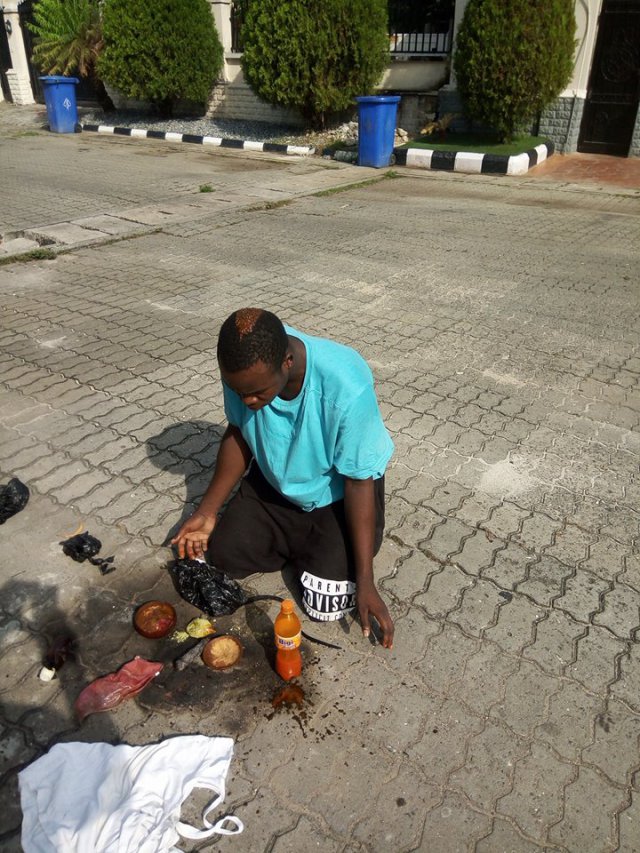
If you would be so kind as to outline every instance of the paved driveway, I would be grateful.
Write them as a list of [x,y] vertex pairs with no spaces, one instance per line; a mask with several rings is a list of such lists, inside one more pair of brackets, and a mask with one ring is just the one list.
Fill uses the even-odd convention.
[[[225,807],[246,822],[245,835],[200,847],[220,851],[478,851],[640,851],[640,592],[638,459],[640,454],[638,247],[638,194],[512,179],[410,173],[335,193],[334,188],[380,175],[367,170],[308,161],[212,154],[146,142],[16,135],[0,140],[10,179],[2,208],[2,226],[15,231],[90,216],[163,209],[167,219],[150,223],[138,212],[139,237],[71,250],[55,259],[0,266],[1,329],[0,472],[27,482],[33,493],[27,508],[0,528],[3,653],[1,659],[3,845],[16,850],[20,818],[14,770],[58,739],[144,743],[183,733],[232,736],[236,742]],[[357,624],[305,627],[341,646],[340,652],[306,644],[302,704],[271,704],[280,686],[269,664],[273,605],[252,606],[217,623],[240,638],[247,649],[241,667],[219,675],[196,665],[183,673],[172,672],[175,643],[145,640],[131,631],[132,608],[150,598],[170,598],[183,625],[195,610],[177,599],[166,568],[165,537],[204,489],[224,421],[213,351],[218,324],[234,307],[263,304],[305,331],[333,336],[362,350],[376,374],[379,399],[397,448],[388,478],[387,535],[376,565],[377,579],[397,621],[397,641],[391,654],[363,640]],[[76,725],[71,707],[80,688],[138,654],[168,664],[136,701]],[[99,537],[118,568],[108,575],[63,557],[58,542],[81,524]],[[75,634],[78,653],[49,685],[36,679],[45,646],[56,634]],[[250,590],[284,593],[287,582],[255,575]],[[215,193],[197,193],[207,180]]]

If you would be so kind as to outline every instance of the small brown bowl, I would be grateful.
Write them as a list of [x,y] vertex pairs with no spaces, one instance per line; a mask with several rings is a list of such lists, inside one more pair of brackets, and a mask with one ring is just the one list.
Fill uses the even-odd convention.
[[176,612],[171,603],[154,600],[142,604],[137,609],[134,616],[134,626],[137,632],[146,638],[155,639],[165,637],[174,630],[177,622]]
[[244,649],[240,641],[230,635],[222,635],[213,638],[206,643],[202,652],[202,660],[209,667],[213,669],[220,670],[229,668],[233,666],[239,661],[243,654]]

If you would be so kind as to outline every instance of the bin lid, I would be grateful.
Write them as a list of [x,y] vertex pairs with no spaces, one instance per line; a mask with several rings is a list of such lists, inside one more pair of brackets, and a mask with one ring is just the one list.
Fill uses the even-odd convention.
[[63,76],[61,75],[51,75],[47,76],[40,76],[39,80],[46,84],[70,83],[75,84],[79,84],[79,78]]
[[355,100],[359,103],[398,103],[401,99],[401,95],[387,95],[383,96],[381,95],[379,96],[358,96]]

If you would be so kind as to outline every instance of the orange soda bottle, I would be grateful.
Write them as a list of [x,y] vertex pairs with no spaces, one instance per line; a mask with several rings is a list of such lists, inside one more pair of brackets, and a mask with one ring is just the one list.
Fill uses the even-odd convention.
[[302,668],[302,658],[300,650],[301,636],[301,623],[294,610],[294,602],[290,599],[284,599],[281,604],[281,609],[275,621],[274,627],[275,633],[276,655],[275,670],[283,680],[288,681],[300,675]]

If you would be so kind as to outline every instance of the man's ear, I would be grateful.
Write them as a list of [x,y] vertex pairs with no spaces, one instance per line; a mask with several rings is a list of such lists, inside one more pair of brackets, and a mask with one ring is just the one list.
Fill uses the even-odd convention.
[[292,351],[288,351],[285,356],[283,363],[283,368],[291,369],[294,359],[293,353]]

